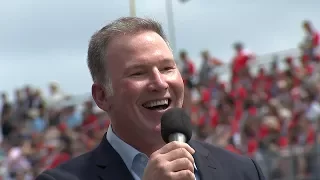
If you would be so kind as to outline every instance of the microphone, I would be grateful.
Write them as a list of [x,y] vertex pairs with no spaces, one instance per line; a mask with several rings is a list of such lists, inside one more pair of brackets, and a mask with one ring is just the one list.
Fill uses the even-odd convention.
[[163,140],[167,143],[174,141],[184,142],[187,143],[191,139],[192,135],[192,126],[190,117],[187,114],[182,108],[171,108],[164,113],[161,118],[161,135]]

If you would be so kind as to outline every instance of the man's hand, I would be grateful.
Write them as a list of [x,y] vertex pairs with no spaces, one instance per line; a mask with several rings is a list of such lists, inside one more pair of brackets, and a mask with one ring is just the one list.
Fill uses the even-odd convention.
[[194,160],[192,156],[195,152],[195,150],[185,143],[175,141],[170,143],[169,143],[164,146],[160,149],[151,154],[148,164],[144,172],[143,180],[164,180],[162,179],[171,180],[195,180],[194,169]]

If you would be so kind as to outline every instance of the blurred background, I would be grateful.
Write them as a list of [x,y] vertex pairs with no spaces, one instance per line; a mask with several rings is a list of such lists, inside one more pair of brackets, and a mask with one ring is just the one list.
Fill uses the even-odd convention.
[[66,1],[16,0],[8,1],[0,0],[0,90],[1,94],[0,105],[0,180],[30,180],[47,168],[52,168],[69,159],[92,149],[99,143],[109,124],[109,116],[96,106],[90,94],[91,82],[90,74],[86,64],[86,55],[89,38],[94,32],[113,20],[123,16],[151,17],[161,22],[170,42],[186,86],[184,107],[191,117],[194,125],[194,139],[208,142],[236,153],[251,157],[258,162],[268,180],[283,179],[320,179],[320,33],[320,1],[314,0],[295,1],[273,0],[266,1],[230,0],[219,1],[207,0],[100,0]]

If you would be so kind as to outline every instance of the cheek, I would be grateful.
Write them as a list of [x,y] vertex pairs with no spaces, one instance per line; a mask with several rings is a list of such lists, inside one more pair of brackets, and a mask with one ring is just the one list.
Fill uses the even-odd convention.
[[168,81],[170,88],[172,92],[175,96],[177,100],[178,106],[181,106],[183,104],[184,94],[184,85],[182,79],[178,77],[174,78],[176,79],[170,79],[172,80]]
[[142,82],[138,82],[127,81],[123,82],[118,90],[121,99],[123,99],[123,101],[131,100],[135,100],[139,97],[142,92],[145,85],[146,84]]
[[183,94],[184,90],[184,84],[182,79],[181,76],[177,75],[177,76],[169,78],[168,77],[168,81],[173,90],[177,93],[180,94],[180,93]]
[[177,72],[172,72],[172,74],[167,74],[169,75],[165,76],[167,81],[169,82],[173,82],[175,85],[176,86],[180,86],[178,87],[184,86],[182,78],[180,73],[178,72],[180,71],[175,71]]

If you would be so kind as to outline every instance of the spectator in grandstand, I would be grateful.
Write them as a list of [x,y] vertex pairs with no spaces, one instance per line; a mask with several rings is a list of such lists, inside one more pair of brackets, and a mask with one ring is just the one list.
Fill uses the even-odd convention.
[[99,121],[98,123],[98,118],[96,114],[94,112],[94,102],[93,100],[89,100],[84,103],[85,104],[85,108],[83,112],[83,118],[84,118],[82,123],[82,127],[85,129],[93,129],[98,126]]
[[57,82],[53,82],[51,83],[50,83],[49,87],[50,95],[48,99],[47,100],[48,108],[53,109],[57,108],[55,106],[57,103],[65,98],[65,95],[61,90],[58,83]]
[[192,61],[185,50],[184,50],[180,52],[180,58],[182,62],[182,68],[181,75],[183,79],[186,86],[187,87],[190,89],[192,89],[194,85],[194,81],[195,71],[196,70],[195,67],[194,63]]
[[9,137],[14,133],[15,129],[13,122],[13,112],[11,103],[9,103],[7,95],[4,92],[2,95],[2,108],[0,120],[1,124],[1,136],[2,136],[0,140],[2,141],[2,137],[4,139],[10,138]]
[[39,109],[34,108],[34,109],[29,110],[28,114],[29,118],[28,123],[27,121],[27,126],[30,134],[35,133],[40,133],[44,131],[47,126],[46,121],[43,117],[41,117]]
[[17,121],[23,119],[25,116],[24,111],[25,113],[24,100],[23,93],[21,89],[16,89],[15,92],[14,103],[13,107],[14,105],[14,111],[15,121]]
[[320,38],[320,33],[318,32],[317,31],[310,21],[306,20],[301,23],[306,34],[305,38],[301,45],[301,47],[303,51],[305,56],[312,61],[318,60],[317,59],[319,54]]
[[26,85],[23,90],[24,94],[24,104],[26,112],[28,112],[30,108],[31,109],[33,107],[34,99],[33,97],[34,93],[34,89],[31,89],[33,88],[29,85]]
[[77,111],[76,108],[77,104],[62,104],[60,108],[60,118],[59,122],[62,123],[66,123],[67,127],[71,129],[73,129],[81,125],[83,120],[82,116],[82,112]]
[[243,44],[239,42],[238,42],[234,44],[233,47],[235,51],[235,56],[233,57],[232,64],[231,69],[232,67],[232,83],[237,82],[235,81],[240,81],[243,79],[248,77],[249,73],[248,68],[248,62],[255,58],[255,56],[252,52],[245,48]]
[[203,86],[207,86],[210,84],[208,84],[211,77],[212,76],[214,75],[214,68],[223,64],[222,61],[214,57],[211,57],[208,50],[206,50],[201,52],[202,60],[200,69],[199,74],[199,85]]
[[187,112],[190,112],[191,106],[191,101],[192,91],[196,84],[195,79],[195,66],[191,59],[188,56],[187,52],[184,50],[183,49],[180,53],[180,58],[182,62],[182,66],[181,75],[183,79],[185,86],[184,97],[184,101],[183,108],[186,109]]
[[2,93],[1,96],[2,99],[1,100],[2,103],[1,108],[1,119],[8,113],[11,108],[11,105],[8,99],[8,95],[6,93]]

